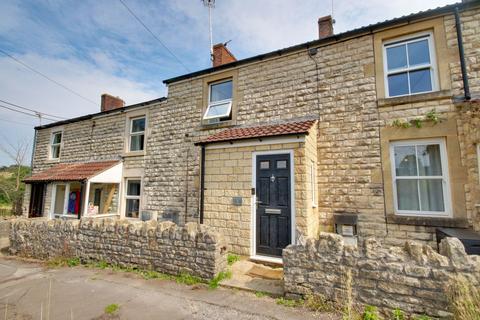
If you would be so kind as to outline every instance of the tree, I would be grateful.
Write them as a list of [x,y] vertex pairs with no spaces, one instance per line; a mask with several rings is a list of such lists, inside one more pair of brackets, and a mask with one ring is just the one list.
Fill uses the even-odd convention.
[[29,144],[27,140],[19,140],[16,145],[10,143],[7,139],[3,138],[3,144],[0,144],[0,151],[7,155],[15,164],[9,167],[11,174],[10,176],[8,175],[0,180],[0,192],[4,195],[4,199],[11,203],[13,207],[13,212],[16,214],[21,214],[22,210],[22,203],[24,191],[24,185],[22,182],[23,177],[29,173],[30,169],[24,165],[29,148]]

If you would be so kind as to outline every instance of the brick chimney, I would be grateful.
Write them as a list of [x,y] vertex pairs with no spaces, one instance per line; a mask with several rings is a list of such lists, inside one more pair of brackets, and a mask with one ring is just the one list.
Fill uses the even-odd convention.
[[328,15],[329,16],[320,17],[318,20],[319,35],[319,39],[325,38],[330,36],[333,35],[333,21],[332,16]]
[[102,94],[101,97],[101,110],[102,112],[111,110],[116,109],[122,108],[125,106],[125,102],[121,99],[119,97],[115,97],[111,95],[107,94]]
[[227,48],[223,43],[220,43],[213,46],[213,57],[212,64],[213,62],[213,67],[215,67],[232,62],[237,61],[237,60],[234,56]]

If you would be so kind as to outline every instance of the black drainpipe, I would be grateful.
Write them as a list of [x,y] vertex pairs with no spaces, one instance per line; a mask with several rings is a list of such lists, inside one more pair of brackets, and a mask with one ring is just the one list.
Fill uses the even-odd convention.
[[465,100],[470,100],[471,98],[469,87],[468,76],[466,68],[466,66],[464,54],[464,50],[462,36],[461,24],[459,12],[458,7],[455,7],[455,23],[457,34],[457,39],[459,51],[461,67],[464,91],[464,96]]
[[204,214],[204,201],[205,171],[205,145],[201,145],[201,158],[200,187],[200,224],[203,224]]

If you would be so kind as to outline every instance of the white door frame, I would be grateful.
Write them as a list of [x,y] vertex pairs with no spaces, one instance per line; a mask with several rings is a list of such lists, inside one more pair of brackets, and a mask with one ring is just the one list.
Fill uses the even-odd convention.
[[[290,214],[291,218],[291,243],[295,244],[295,196],[295,188],[294,165],[294,154],[293,150],[289,149],[287,150],[277,150],[253,152],[252,155],[252,188],[255,188],[255,193],[257,193],[256,186],[256,168],[257,156],[262,155],[288,154],[290,158],[290,182],[291,188],[290,192],[291,196]],[[282,263],[283,259],[273,257],[258,255],[256,253],[256,194],[251,196],[251,243],[250,258],[252,259],[265,261],[267,262]]]

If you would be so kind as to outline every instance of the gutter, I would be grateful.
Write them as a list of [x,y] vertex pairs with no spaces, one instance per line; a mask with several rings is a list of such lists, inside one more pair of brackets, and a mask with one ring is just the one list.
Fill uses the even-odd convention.
[[203,224],[204,216],[204,200],[205,180],[205,145],[201,145],[201,158],[200,187],[200,214],[199,212],[200,218],[200,224]]
[[470,94],[468,74],[466,69],[466,65],[464,53],[463,40],[462,33],[460,16],[458,7],[455,7],[454,16],[455,14],[455,24],[457,36],[457,40],[459,52],[461,67],[462,78],[463,82],[464,94],[464,99],[467,101],[471,99],[471,94]]

